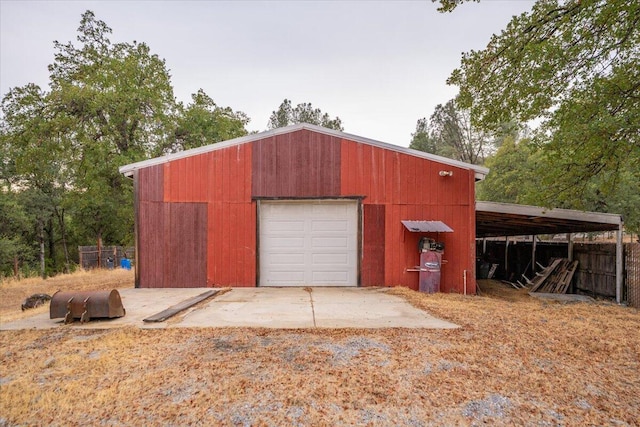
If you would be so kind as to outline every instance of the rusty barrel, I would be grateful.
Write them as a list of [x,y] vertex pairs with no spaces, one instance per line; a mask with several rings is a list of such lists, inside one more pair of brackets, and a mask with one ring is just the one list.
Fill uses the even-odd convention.
[[51,300],[50,307],[50,318],[65,318],[65,323],[69,323],[76,319],[86,322],[93,318],[112,318],[124,316],[126,311],[123,306],[119,292],[115,290],[83,291],[73,291],[63,292],[59,291],[54,294]]

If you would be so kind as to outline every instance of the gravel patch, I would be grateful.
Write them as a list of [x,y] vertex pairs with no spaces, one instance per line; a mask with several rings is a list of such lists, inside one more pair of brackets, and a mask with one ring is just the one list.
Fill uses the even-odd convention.
[[332,363],[335,365],[344,365],[350,363],[352,358],[357,357],[362,351],[374,349],[384,353],[389,353],[391,349],[387,345],[365,337],[354,337],[349,339],[343,344],[326,343],[319,347],[332,353]]
[[360,423],[367,425],[376,425],[382,423],[387,424],[389,418],[383,414],[381,414],[370,409],[362,409],[360,412]]
[[490,394],[486,399],[472,401],[465,405],[462,411],[462,415],[466,417],[472,418],[477,421],[484,421],[486,417],[501,418],[505,416],[505,411],[512,407],[512,404],[509,398],[496,394]]
[[449,371],[455,369],[466,369],[467,367],[466,365],[455,361],[451,361],[444,359],[439,362],[437,369],[441,371]]

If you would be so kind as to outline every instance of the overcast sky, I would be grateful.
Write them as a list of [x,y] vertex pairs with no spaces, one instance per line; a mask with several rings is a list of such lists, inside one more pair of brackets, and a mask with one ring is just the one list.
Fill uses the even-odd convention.
[[480,3],[464,4],[451,14],[439,14],[431,1],[400,2],[330,1],[325,2],[119,1],[26,1],[0,0],[0,93],[4,96],[11,88],[33,82],[46,89],[48,82],[47,65],[53,62],[53,41],[75,42],[81,14],[89,8],[112,29],[111,42],[146,42],[155,54],[166,60],[177,99],[188,103],[191,94],[202,88],[219,105],[243,111],[251,118],[249,130],[265,131],[271,113],[286,97],[294,103],[310,102],[332,116],[340,116],[346,132],[403,146],[408,146],[418,118],[430,116],[435,106],[456,96],[457,88],[445,85],[447,77],[459,64],[462,52],[484,48],[493,33],[500,33],[513,16],[532,9],[533,0],[484,0]]

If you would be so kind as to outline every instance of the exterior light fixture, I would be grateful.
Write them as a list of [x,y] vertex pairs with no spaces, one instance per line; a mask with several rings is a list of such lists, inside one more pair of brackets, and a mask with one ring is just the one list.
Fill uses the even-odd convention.
[[453,176],[453,171],[449,171],[441,170],[440,172],[439,170],[439,175],[442,177]]

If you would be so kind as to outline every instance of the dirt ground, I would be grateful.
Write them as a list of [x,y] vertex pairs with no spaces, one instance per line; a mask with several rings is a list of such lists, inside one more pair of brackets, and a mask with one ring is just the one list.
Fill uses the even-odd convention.
[[[0,331],[0,426],[9,425],[313,425],[384,425],[405,426],[478,425],[637,425],[640,418],[640,317],[638,310],[607,303],[561,303],[541,301],[496,282],[482,282],[483,296],[425,295],[398,287],[390,291],[434,315],[462,326],[452,330],[400,329],[356,330],[180,329],[144,330],[133,328],[104,330]],[[7,288],[0,284],[1,320],[11,316],[4,305]],[[109,279],[93,277],[93,281],[109,288]],[[111,271],[114,282],[123,279]]]

